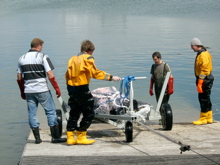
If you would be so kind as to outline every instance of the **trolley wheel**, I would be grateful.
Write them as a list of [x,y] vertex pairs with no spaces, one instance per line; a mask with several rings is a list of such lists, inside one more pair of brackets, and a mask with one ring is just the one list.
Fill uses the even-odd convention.
[[127,121],[125,125],[125,132],[126,138],[126,142],[132,142],[133,140],[133,129],[132,122],[128,121]]
[[59,127],[59,134],[61,138],[62,135],[62,111],[60,109],[56,109],[57,120]]
[[164,130],[171,130],[173,125],[173,118],[171,106],[167,103],[164,103],[161,107],[162,124]]

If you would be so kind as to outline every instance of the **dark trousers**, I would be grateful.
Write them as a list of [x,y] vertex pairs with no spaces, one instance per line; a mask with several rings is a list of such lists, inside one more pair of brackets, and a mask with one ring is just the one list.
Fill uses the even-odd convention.
[[[205,113],[211,110],[212,110],[212,105],[210,97],[211,93],[212,85],[213,87],[214,78],[212,74],[211,74],[207,76],[206,77],[204,80],[204,84],[203,82],[202,87],[203,93],[198,93],[198,99],[200,104],[201,112]],[[198,81],[198,77],[196,80],[196,85]]]
[[[155,84],[155,89],[156,101],[158,102],[160,95],[160,94],[162,90],[162,86],[160,87],[156,85]],[[165,89],[165,93],[163,97],[161,105],[162,107],[162,104],[167,103],[168,103],[170,97],[167,93]]]
[[[89,127],[90,126],[95,115],[94,110],[94,100],[92,95],[89,89],[89,87],[88,85],[85,85],[81,86],[67,86],[67,89],[70,97],[68,101],[68,104],[70,107],[71,108],[70,115],[67,125],[67,131],[72,131],[76,130],[81,131],[86,131]],[[80,123],[80,125],[79,127],[77,126],[79,118],[81,113],[82,113],[83,117]]]
[[[156,101],[158,102],[162,88],[163,87],[159,87],[155,85],[155,89]],[[166,90],[165,93],[163,97],[162,104],[164,103],[168,103],[170,97],[167,93]]]

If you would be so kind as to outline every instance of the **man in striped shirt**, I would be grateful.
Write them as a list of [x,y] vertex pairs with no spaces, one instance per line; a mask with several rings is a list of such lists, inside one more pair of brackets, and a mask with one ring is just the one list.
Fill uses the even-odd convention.
[[17,78],[17,82],[19,86],[21,94],[21,98],[27,101],[28,112],[29,118],[29,125],[33,132],[35,139],[35,143],[38,144],[42,142],[39,131],[39,126],[40,124],[36,115],[39,102],[44,109],[47,116],[48,124],[50,128],[52,138],[51,142],[54,143],[65,142],[67,138],[60,138],[55,105],[50,91],[47,82],[47,76],[55,90],[58,98],[61,94],[60,89],[57,83],[52,70],[55,69],[48,56],[48,55],[41,53],[43,46],[44,41],[38,38],[34,38],[31,43],[31,49],[25,54],[20,57],[18,61]]

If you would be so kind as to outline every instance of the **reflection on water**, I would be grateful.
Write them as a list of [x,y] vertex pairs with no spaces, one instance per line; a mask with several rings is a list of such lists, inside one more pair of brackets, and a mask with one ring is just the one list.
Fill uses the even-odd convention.
[[[49,1],[41,0],[36,1],[28,0],[16,0],[10,1],[2,0],[0,6],[0,33],[1,37],[0,44],[1,55],[0,70],[0,82],[1,86],[0,95],[1,104],[0,105],[2,115],[0,117],[0,147],[1,155],[0,164],[16,164],[20,158],[23,148],[24,143],[29,131],[28,126],[26,105],[25,101],[21,100],[19,90],[16,83],[16,71],[18,58],[29,49],[29,43],[35,37],[42,38],[45,42],[43,52],[49,55],[55,67],[54,71],[62,92],[64,101],[68,99],[64,76],[66,69],[68,60],[71,56],[79,53],[80,47],[80,42],[85,39],[89,39],[94,42],[96,49],[94,53],[97,67],[110,73],[122,77],[129,75],[138,76],[147,76],[148,80],[138,80],[134,81],[135,98],[150,103],[156,107],[155,98],[148,95],[149,80],[152,61],[151,56],[154,51],[160,51],[164,61],[170,64],[175,80],[175,92],[171,97],[171,103],[174,114],[174,121],[179,122],[191,121],[198,118],[199,111],[199,107],[195,85],[195,80],[193,70],[194,59],[196,55],[190,48],[189,43],[192,38],[197,37],[201,39],[205,46],[210,46],[209,50],[213,56],[213,74],[215,78],[212,95],[214,118],[220,120],[218,95],[219,97],[219,73],[220,67],[218,64],[220,51],[219,46],[220,40],[219,25],[220,7],[219,1],[199,0],[191,1],[161,0],[157,1],[151,0],[67,0],[60,1],[56,0]],[[106,86],[114,86],[119,87],[119,83],[96,80],[91,80],[90,89]],[[56,99],[55,100],[57,105],[59,105]]]

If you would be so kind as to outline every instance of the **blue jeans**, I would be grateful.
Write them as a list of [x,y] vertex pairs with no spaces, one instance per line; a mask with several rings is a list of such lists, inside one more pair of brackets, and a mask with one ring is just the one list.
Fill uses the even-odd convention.
[[47,116],[48,125],[51,127],[58,125],[56,113],[55,109],[55,105],[50,91],[45,91],[47,92],[37,93],[26,93],[26,98],[28,110],[29,120],[29,124],[31,128],[35,128],[39,127],[40,124],[37,118],[37,112],[38,104],[40,103],[43,108],[44,108],[46,116]]

